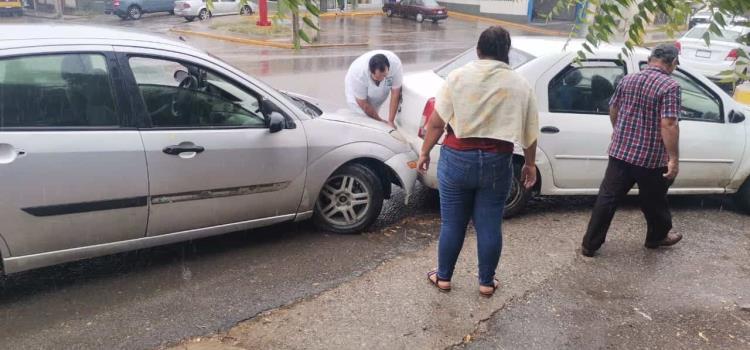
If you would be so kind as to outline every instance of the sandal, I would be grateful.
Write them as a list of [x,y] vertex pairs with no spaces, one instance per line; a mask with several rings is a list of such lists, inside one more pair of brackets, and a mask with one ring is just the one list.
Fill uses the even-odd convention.
[[[429,282],[439,290],[442,292],[448,292],[452,289],[451,288],[450,286],[446,288],[440,286],[438,282],[450,282],[450,280],[443,279],[438,276],[437,274],[437,270],[436,269],[427,273],[427,277]],[[436,277],[433,281],[432,277],[434,276]]]
[[494,284],[493,286],[479,285],[485,287],[490,287],[492,288],[491,292],[482,292],[481,289],[480,289],[479,293],[483,296],[488,298],[493,296],[495,291],[500,287],[500,283],[499,280],[495,279],[494,280]]

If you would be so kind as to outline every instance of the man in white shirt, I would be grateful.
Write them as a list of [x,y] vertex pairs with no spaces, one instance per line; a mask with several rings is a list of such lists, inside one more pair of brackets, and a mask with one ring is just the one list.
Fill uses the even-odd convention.
[[[392,52],[384,50],[374,50],[366,53],[356,59],[350,66],[345,78],[345,91],[348,105],[351,110],[368,116],[372,118],[386,123],[395,128],[394,120],[397,112],[400,98],[403,75],[401,60]],[[378,112],[381,106],[390,95],[391,97],[387,120],[381,118]]]

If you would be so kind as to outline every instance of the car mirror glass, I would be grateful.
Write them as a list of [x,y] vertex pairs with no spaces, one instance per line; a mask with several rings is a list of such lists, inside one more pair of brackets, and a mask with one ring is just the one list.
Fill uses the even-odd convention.
[[733,111],[730,112],[729,117],[729,122],[732,123],[740,123],[744,121],[745,119],[745,117],[743,113],[739,112],[733,110]]

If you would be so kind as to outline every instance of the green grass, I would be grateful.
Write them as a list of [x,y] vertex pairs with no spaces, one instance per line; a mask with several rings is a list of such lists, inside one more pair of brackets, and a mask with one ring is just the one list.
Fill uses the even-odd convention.
[[283,25],[274,25],[267,27],[260,27],[256,25],[254,20],[242,20],[241,22],[223,23],[212,24],[209,28],[216,30],[239,34],[247,36],[268,38],[269,37],[275,38],[284,37],[288,37],[292,35],[292,31],[290,27]]

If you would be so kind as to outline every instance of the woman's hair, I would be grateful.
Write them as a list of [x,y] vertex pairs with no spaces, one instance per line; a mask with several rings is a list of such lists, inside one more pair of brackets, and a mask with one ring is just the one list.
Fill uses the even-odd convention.
[[511,45],[510,33],[500,26],[492,26],[483,31],[478,40],[477,47],[480,56],[487,58],[501,61],[509,65],[509,53]]

